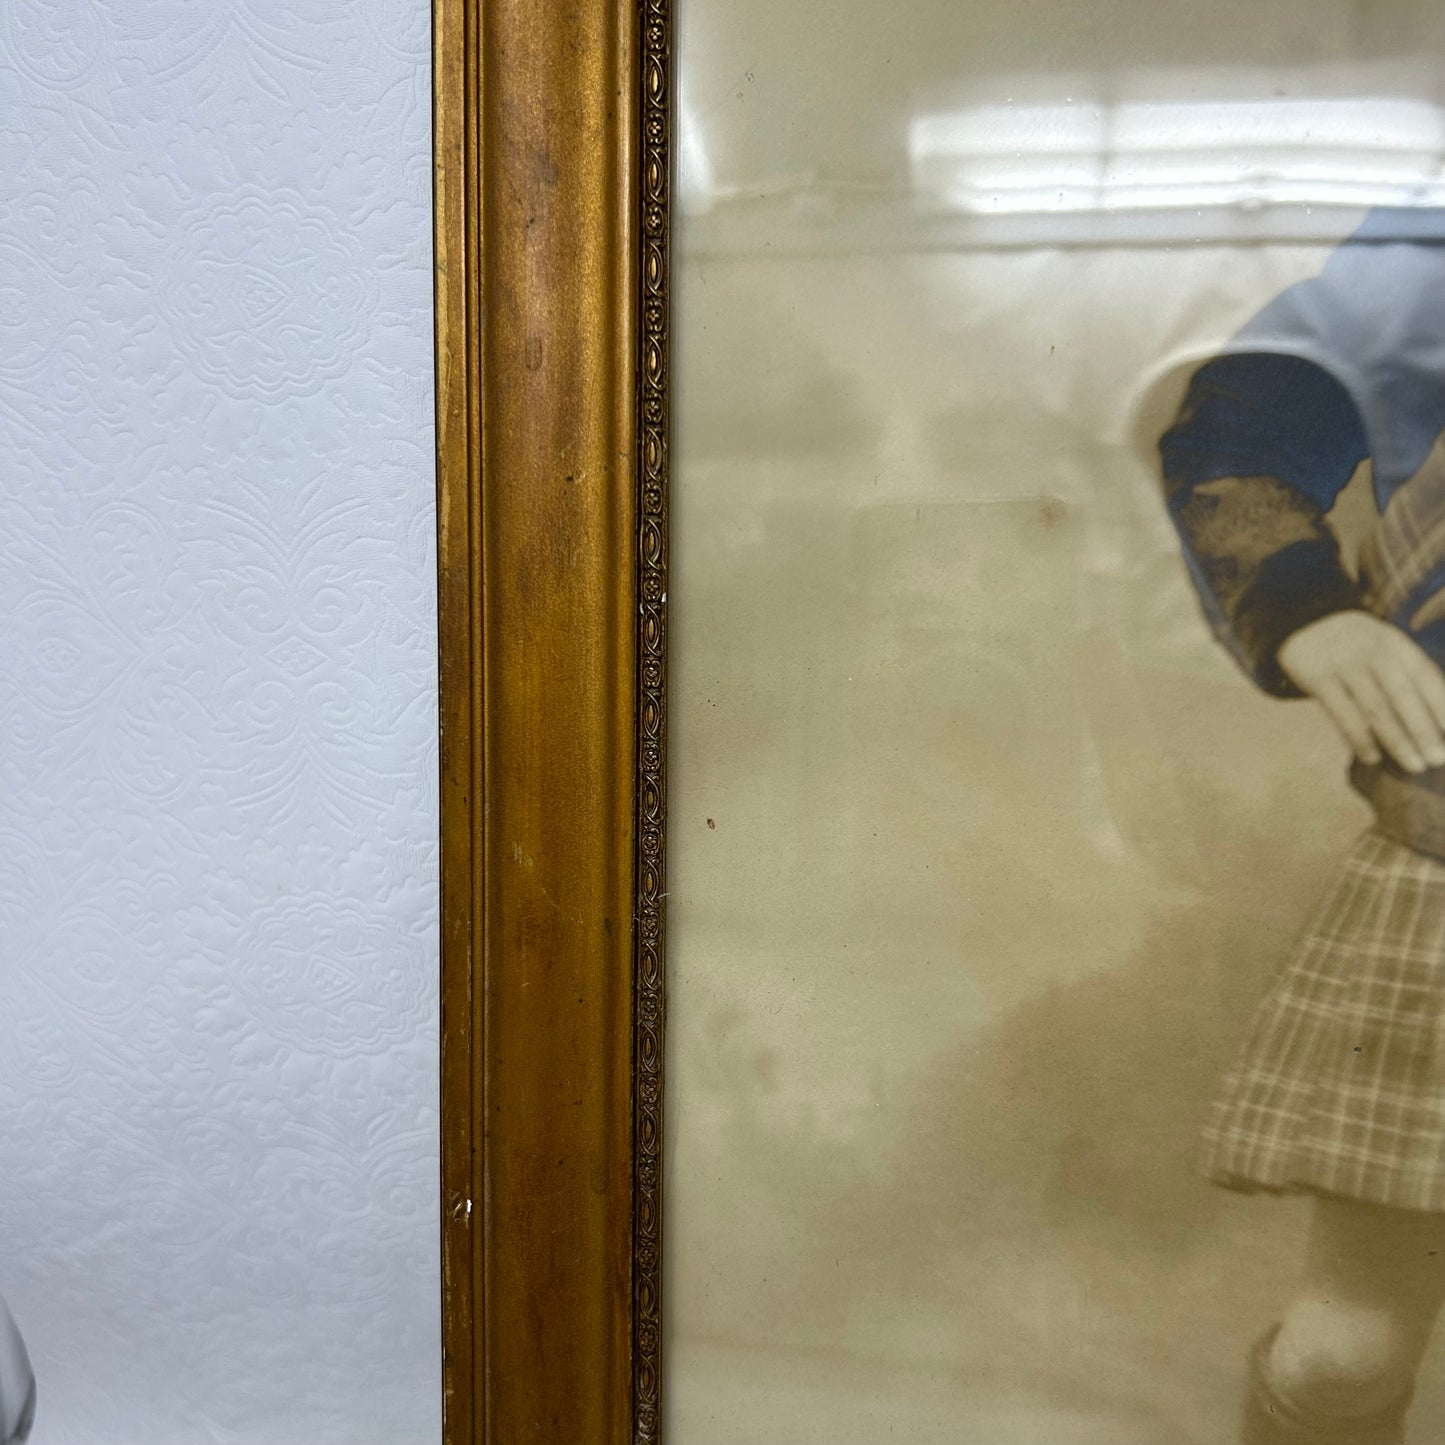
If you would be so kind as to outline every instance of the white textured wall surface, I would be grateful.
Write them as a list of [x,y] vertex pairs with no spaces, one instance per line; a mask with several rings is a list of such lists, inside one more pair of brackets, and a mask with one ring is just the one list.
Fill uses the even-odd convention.
[[439,1438],[436,1223],[436,863],[428,26],[425,0],[6,0],[0,8],[0,944],[0,1285],[27,1335],[41,1385],[35,1445],[155,1445],[436,1442]]

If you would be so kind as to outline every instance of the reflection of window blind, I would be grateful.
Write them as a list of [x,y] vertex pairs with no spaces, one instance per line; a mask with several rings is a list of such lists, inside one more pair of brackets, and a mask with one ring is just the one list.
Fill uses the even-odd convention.
[[1234,207],[1251,210],[1280,206],[1440,206],[1445,198],[1445,108],[1422,101],[1403,99],[1286,99],[1232,101],[1023,104],[1001,103],[918,117],[910,125],[909,152],[913,189],[938,208],[975,215],[1016,215]]

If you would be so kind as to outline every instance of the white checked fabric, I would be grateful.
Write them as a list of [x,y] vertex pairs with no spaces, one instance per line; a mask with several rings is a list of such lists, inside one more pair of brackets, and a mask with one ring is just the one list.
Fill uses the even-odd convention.
[[1258,1009],[1246,1045],[1224,1081],[1205,1126],[1201,1167],[1214,1181],[1240,1189],[1311,1189],[1409,1208],[1445,1210],[1445,862],[1398,844],[1372,828],[1355,844],[1334,887]]

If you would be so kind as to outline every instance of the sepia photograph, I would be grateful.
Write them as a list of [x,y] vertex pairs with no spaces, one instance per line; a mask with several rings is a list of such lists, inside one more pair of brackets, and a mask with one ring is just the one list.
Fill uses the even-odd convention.
[[990,5],[919,0],[888,7],[695,0],[679,14],[673,212],[673,401],[669,795],[666,1431],[674,1445],[981,1441],[993,1445],[1423,1444],[1445,1433],[1445,1358],[1431,1339],[1445,1294],[1445,10],[1428,0]]

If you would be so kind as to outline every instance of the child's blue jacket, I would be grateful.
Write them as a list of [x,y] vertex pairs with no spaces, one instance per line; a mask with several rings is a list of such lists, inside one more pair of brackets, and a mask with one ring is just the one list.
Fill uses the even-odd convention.
[[[1289,288],[1259,312],[1192,378],[1178,419],[1159,441],[1166,495],[1196,587],[1215,632],[1261,687],[1278,696],[1299,695],[1277,664],[1278,647],[1295,630],[1334,611],[1365,606],[1403,627],[1445,666],[1445,296],[1445,209],[1378,209],[1332,254],[1318,275]],[[1445,856],[1445,769],[1413,779],[1387,764],[1374,768],[1355,765],[1352,780],[1370,799],[1385,830],[1410,844]],[[1345,565],[1326,514],[1362,462],[1369,461],[1379,521],[1358,579]],[[1409,593],[1384,598],[1379,577],[1396,566],[1406,545],[1411,579]]]
[[[1284,696],[1293,692],[1275,664],[1276,649],[1293,630],[1329,612],[1360,605],[1360,593],[1344,569],[1324,516],[1363,460],[1371,462],[1376,502],[1382,512],[1396,491],[1420,470],[1445,427],[1445,209],[1378,209],[1333,253],[1319,274],[1287,289],[1245,325],[1218,356],[1195,372],[1179,418],[1159,442],[1167,494],[1204,607],[1225,642],[1261,685]],[[1429,641],[1445,662],[1445,637]]]

